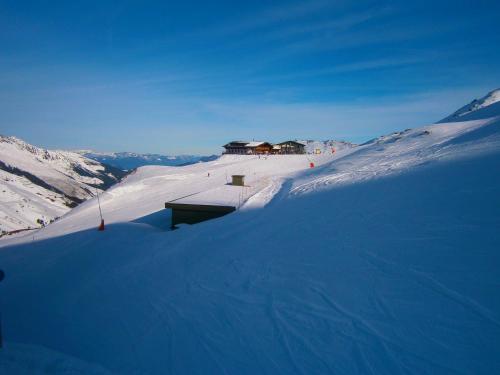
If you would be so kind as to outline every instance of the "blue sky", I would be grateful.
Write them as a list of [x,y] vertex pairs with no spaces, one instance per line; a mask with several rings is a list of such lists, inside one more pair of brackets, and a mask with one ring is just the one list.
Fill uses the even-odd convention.
[[496,1],[342,1],[120,1],[3,1],[0,6],[0,133],[17,136],[37,145],[53,148],[148,152],[169,154],[221,152],[220,145],[231,139],[263,139],[273,141],[288,139],[342,139],[358,142],[386,133],[436,121],[470,101],[500,86],[500,31],[499,26],[500,2]]

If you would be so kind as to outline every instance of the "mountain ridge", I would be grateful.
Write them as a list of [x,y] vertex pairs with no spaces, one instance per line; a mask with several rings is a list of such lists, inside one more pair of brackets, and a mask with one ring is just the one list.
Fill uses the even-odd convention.
[[0,209],[0,233],[4,233],[37,227],[53,221],[87,199],[92,198],[97,193],[105,190],[119,181],[127,174],[123,171],[84,157],[78,154],[67,151],[57,150],[50,150],[32,145],[16,137],[0,135],[0,201],[3,205]]
[[219,156],[215,155],[204,156],[200,155],[167,155],[151,153],[119,152],[97,152],[90,150],[82,150],[77,152],[86,157],[124,170],[132,170],[143,166],[150,165],[177,166],[181,166],[214,160]]
[[475,99],[450,115],[439,121],[436,123],[441,123],[462,121],[477,120],[500,115],[500,88],[491,91],[483,97],[479,99]]

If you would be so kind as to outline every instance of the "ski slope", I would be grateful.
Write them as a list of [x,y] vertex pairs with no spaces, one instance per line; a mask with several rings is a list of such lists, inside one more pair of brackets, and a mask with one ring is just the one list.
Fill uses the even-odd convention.
[[[239,207],[251,198],[251,207],[261,207],[268,202],[279,188],[283,179],[296,173],[309,169],[311,161],[318,166],[353,151],[345,148],[344,152],[334,154],[306,155],[287,155],[255,156],[225,155],[215,161],[195,164],[183,167],[151,166],[141,167],[118,184],[101,194],[100,201],[103,214],[106,224],[110,224],[146,220],[151,215],[156,215],[154,225],[162,231],[170,225],[169,213],[163,209],[166,202],[186,196],[197,198],[199,203],[215,204],[225,202]],[[27,240],[49,238],[96,227],[100,221],[97,199],[92,199],[81,204],[52,225],[27,235]],[[246,174],[245,187],[227,186],[232,174]],[[17,243],[19,239],[6,239],[0,242],[0,246],[11,243]]]
[[497,134],[493,131],[493,135],[469,142],[461,142],[457,141],[481,129],[497,129],[498,117],[480,120],[435,124],[415,129],[409,129],[378,138],[358,147],[349,155],[334,163],[330,163],[319,171],[295,180],[292,194],[302,194],[309,191],[316,191],[331,185],[351,184],[357,182],[367,181],[400,173],[436,161],[452,160],[470,155],[475,156],[497,150],[500,146]]
[[[317,155],[316,168],[308,169],[308,156],[275,156],[267,159],[228,155],[213,162],[179,168],[143,167],[102,196],[103,211],[108,225],[105,232],[97,232],[98,217],[95,199],[86,202],[58,221],[30,236],[1,242],[0,264],[8,276],[0,286],[6,351],[0,351],[0,370],[15,368],[18,373],[29,373],[33,369],[51,368],[50,373],[67,373],[61,363],[76,369],[74,373],[157,374],[491,374],[500,372],[500,299],[498,271],[500,263],[500,117],[481,117],[478,110],[474,120],[431,125],[388,135],[341,153]],[[251,189],[237,212],[214,220],[168,232],[168,215],[162,208],[165,201],[202,191],[206,199],[219,199],[228,174],[246,174]]]

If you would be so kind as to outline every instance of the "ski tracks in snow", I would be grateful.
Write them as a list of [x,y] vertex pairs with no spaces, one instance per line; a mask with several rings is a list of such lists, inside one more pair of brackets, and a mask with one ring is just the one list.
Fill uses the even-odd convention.
[[408,275],[412,275],[415,282],[426,288],[447,298],[464,307],[465,309],[486,320],[492,324],[500,328],[500,321],[496,318],[492,312],[474,300],[457,292],[438,281],[428,274],[424,272],[416,270],[414,268],[401,265],[383,258],[371,252],[366,252],[365,255],[366,259],[384,273],[394,275],[400,277],[405,277]]

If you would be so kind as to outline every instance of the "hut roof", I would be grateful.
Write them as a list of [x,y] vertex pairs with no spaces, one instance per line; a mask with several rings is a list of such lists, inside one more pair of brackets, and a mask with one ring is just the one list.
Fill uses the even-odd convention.
[[170,206],[172,204],[195,205],[229,206],[237,207],[241,199],[241,186],[225,185],[212,189],[195,194],[180,198],[167,202]]
[[301,146],[305,146],[305,144],[295,141],[291,140],[287,141],[286,141],[279,143],[278,144],[278,145],[282,145],[284,144],[291,143],[296,144]]
[[260,141],[251,141],[253,142],[248,142],[246,146],[247,147],[256,147],[267,144],[270,145],[268,142]]
[[249,142],[245,141],[232,141],[222,146],[225,147],[245,147],[247,146]]

